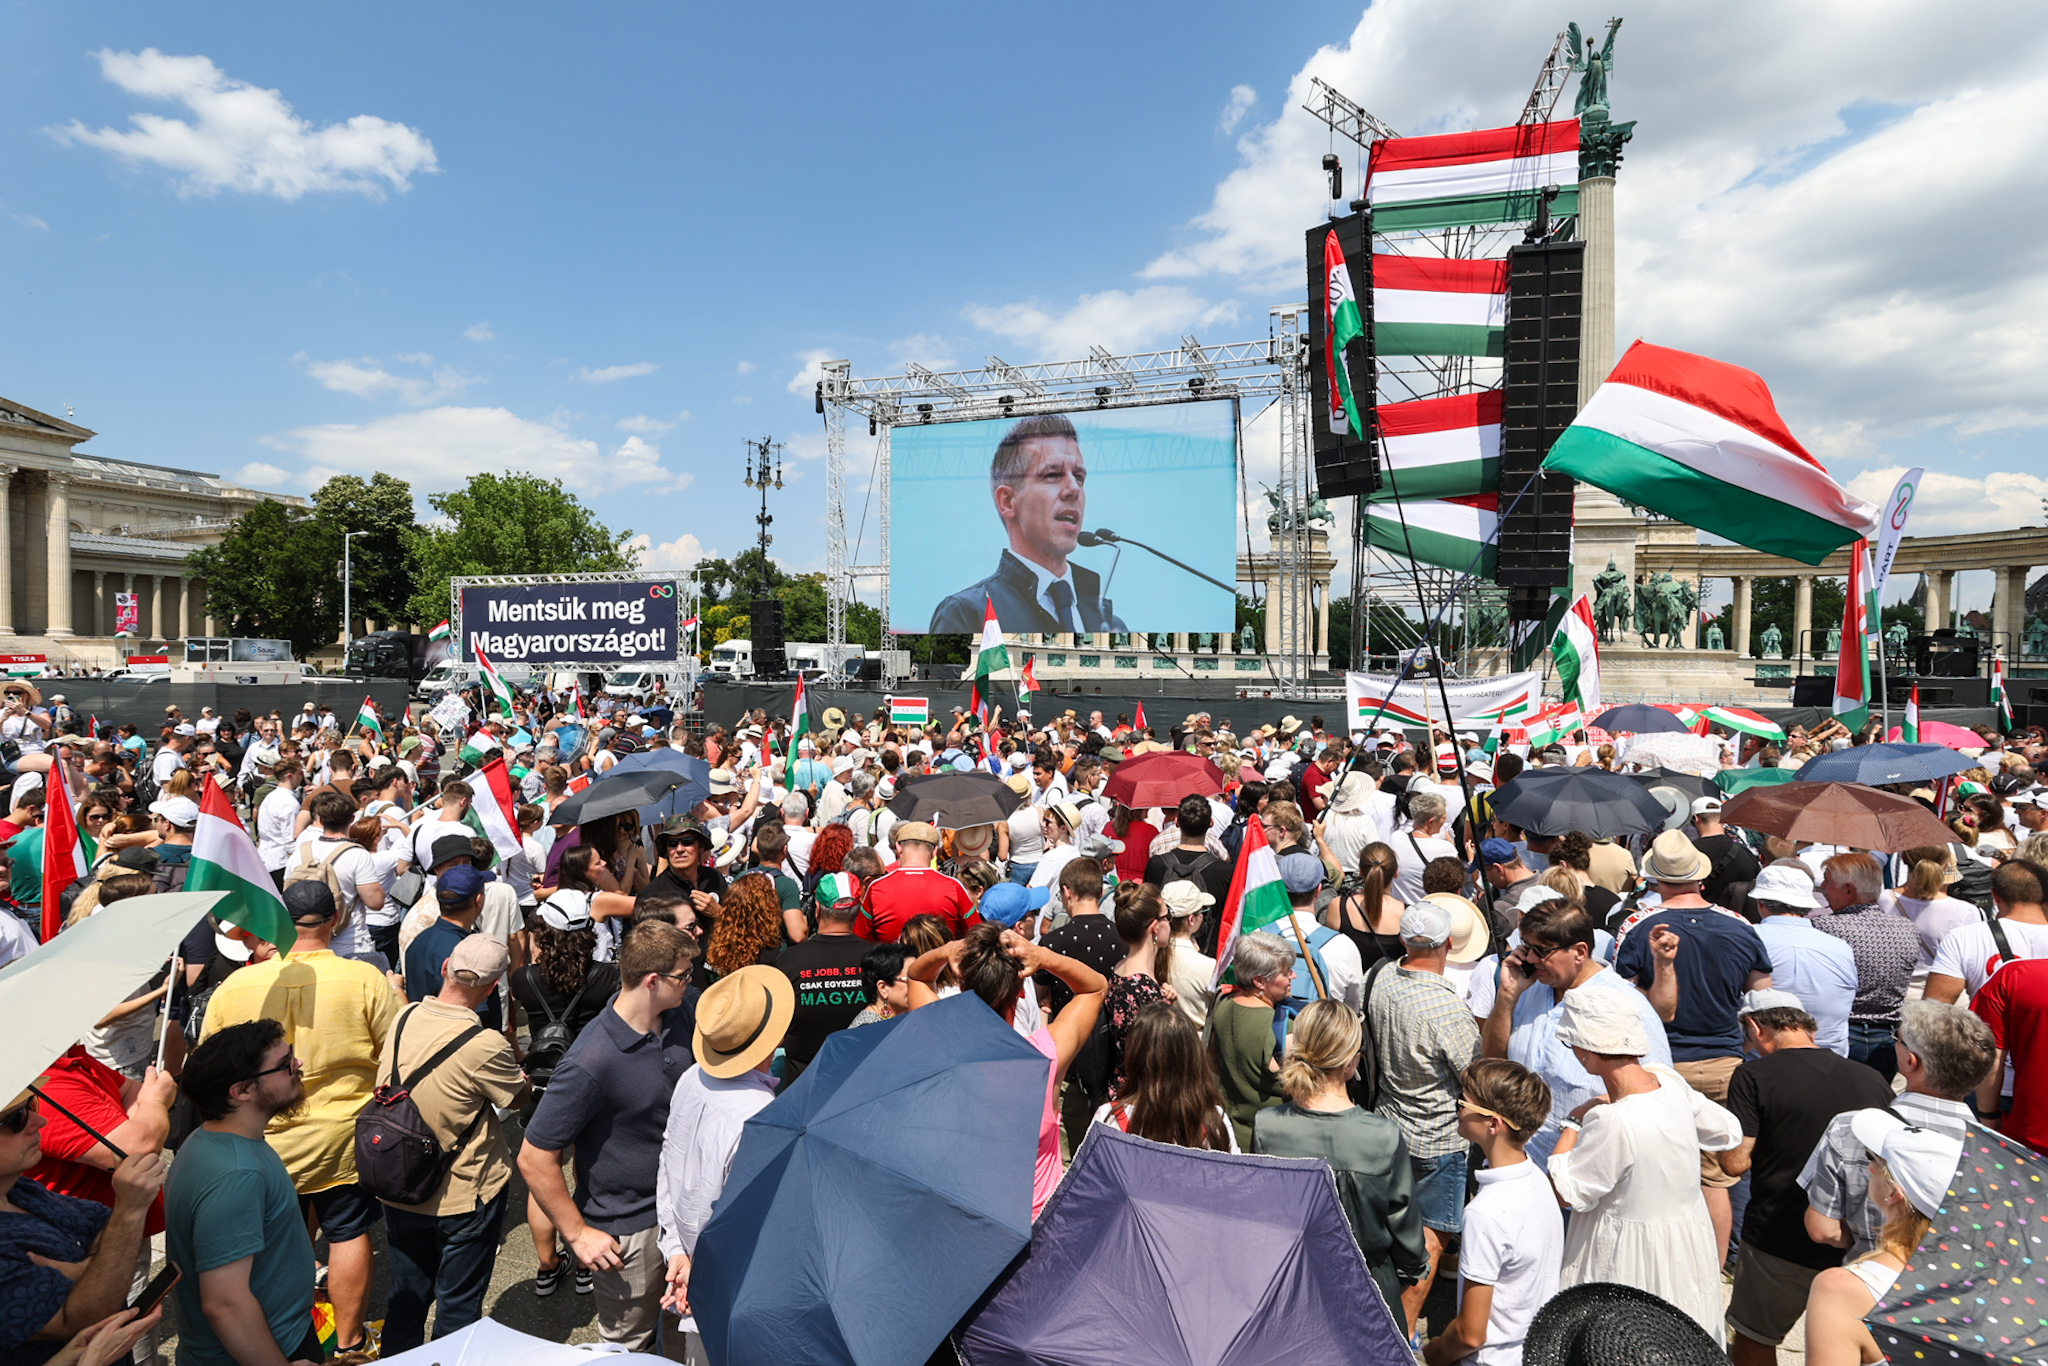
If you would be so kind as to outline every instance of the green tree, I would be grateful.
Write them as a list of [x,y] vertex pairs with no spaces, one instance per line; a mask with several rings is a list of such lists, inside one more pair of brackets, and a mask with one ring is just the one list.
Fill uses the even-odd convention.
[[[1791,578],[1759,578],[1754,580],[1751,623],[1753,655],[1760,653],[1762,635],[1767,625],[1777,625],[1782,635],[1784,652],[1787,658],[1793,658],[1802,646],[1793,633],[1795,580]],[[1805,645],[1808,655],[1825,655],[1828,630],[1841,626],[1845,602],[1845,582],[1834,578],[1815,578],[1813,582],[1811,625],[1814,635]],[[1724,622],[1724,633],[1732,626]]]
[[357,616],[384,624],[424,621],[429,625],[438,622],[446,611],[424,619],[409,614],[416,589],[414,558],[410,540],[414,525],[413,495],[408,482],[379,471],[367,482],[354,474],[333,477],[311,496],[315,515],[327,522],[336,533],[357,532],[350,546],[351,576],[350,606]]
[[301,658],[336,640],[341,623],[340,536],[325,518],[266,499],[241,516],[220,543],[194,551],[186,560],[193,574],[207,580],[210,610],[236,636],[288,640]]
[[429,503],[448,524],[413,529],[408,538],[417,566],[416,588],[406,615],[416,623],[437,623],[449,614],[451,578],[459,576],[561,574],[634,569],[637,556],[626,545],[633,532],[609,530],[557,481],[524,474],[476,474],[460,489],[429,497]]

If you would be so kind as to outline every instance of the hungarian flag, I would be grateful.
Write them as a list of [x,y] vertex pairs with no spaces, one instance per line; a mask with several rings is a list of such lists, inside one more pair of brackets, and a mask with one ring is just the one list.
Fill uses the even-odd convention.
[[1349,267],[1334,227],[1326,232],[1324,256],[1325,290],[1325,357],[1329,398],[1328,426],[1335,435],[1362,437],[1365,429],[1351,383],[1346,353],[1351,344],[1364,337],[1364,327]]
[[199,820],[195,829],[185,890],[226,892],[227,896],[210,912],[216,919],[236,925],[275,946],[280,953],[289,952],[296,941],[296,930],[251,838],[211,774],[203,779]]
[[687,631],[696,629],[700,620],[699,616],[694,615],[679,624],[679,630]]
[[1134,729],[1141,734],[1147,729],[1148,725],[1141,700],[1136,706],[1134,721]]
[[799,671],[796,681],[792,707],[791,729],[789,739],[789,753],[794,754],[797,742],[812,730],[806,698],[806,687],[804,678]]
[[985,702],[980,692],[977,679],[970,687],[969,712],[977,721],[986,726],[987,720]]
[[928,697],[892,697],[890,704],[890,721],[891,725],[923,727],[929,724],[929,714]]
[[1502,357],[1504,350],[1507,292],[1507,262],[1380,254],[1373,257],[1374,345],[1380,355],[1446,355]]
[[1383,465],[1392,474],[1380,491],[1369,496],[1369,501],[1392,501],[1397,486],[1402,500],[1438,499],[1499,492],[1502,400],[1500,389],[1487,392],[1382,405],[1378,408]]
[[480,729],[464,740],[458,752],[458,757],[463,763],[473,766],[481,765],[487,756],[502,749],[502,745],[495,736],[485,730]]
[[1918,687],[1916,682],[1911,689],[1905,710],[1901,734],[1901,739],[1906,743],[1920,743]]
[[1832,710],[1835,718],[1852,731],[1859,729],[1869,721],[1871,686],[1868,645],[1869,619],[1867,588],[1869,581],[1868,542],[1858,539],[1851,553]]
[[483,683],[496,702],[502,716],[508,720],[513,717],[513,691],[502,679],[482,651],[478,649],[476,656]]
[[1753,549],[1818,566],[1835,549],[1877,533],[1880,509],[1846,491],[1788,431],[1763,380],[1750,371],[1712,359],[1636,341],[1554,444],[1542,465],[1605,489],[1625,500]]
[[2001,654],[1994,654],[1991,664],[1990,679],[1990,701],[1995,711],[2001,734],[2010,731],[2013,723],[2013,716],[2005,683],[2005,665]]
[[471,786],[477,790],[472,807],[499,857],[508,859],[519,854],[522,848],[516,816],[516,800],[504,755],[500,752],[482,765],[472,779]]
[[1586,719],[1580,707],[1576,703],[1564,702],[1547,707],[1524,722],[1527,741],[1533,748],[1561,742],[1572,733],[1584,728]]
[[1598,635],[1589,595],[1582,594],[1572,603],[1552,644],[1553,659],[1558,669],[1563,697],[1589,715],[1601,708],[1601,683],[1598,653]]
[[979,679],[1009,668],[1009,658],[992,600],[985,598],[985,615],[975,663],[974,676]]
[[1755,712],[1744,708],[1720,706],[1708,706],[1701,713],[1702,723],[1716,725],[1739,733],[1770,740],[1782,740],[1785,734],[1782,728]]
[[1550,207],[1554,217],[1577,213],[1579,121],[1571,120],[1434,136],[1385,139],[1371,144],[1365,196],[1372,209],[1374,231],[1388,232],[1523,222],[1533,219],[1544,187],[1557,185],[1561,191]]
[[1034,676],[1034,659],[1027,657],[1022,668],[1019,686],[1020,691],[1027,694],[1041,690]]
[[382,725],[371,697],[367,694],[360,707],[355,722],[355,728],[371,730],[381,740],[385,737]]
[[594,780],[593,776],[587,771],[568,781],[565,790],[568,794],[574,794],[590,787]]
[[574,712],[578,719],[588,719],[578,683],[572,683],[570,691]]
[[63,763],[61,759],[49,769],[42,855],[42,941],[47,944],[61,929],[64,915],[60,900],[64,891],[75,881],[87,877],[95,851],[92,842],[78,831],[75,813],[66,788]]
[[1230,969],[1238,937],[1256,931],[1287,917],[1292,906],[1278,872],[1277,862],[1269,846],[1261,818],[1254,814],[1248,819],[1238,861],[1225,901],[1219,926],[1217,962],[1211,986],[1219,986]]
[[1473,570],[1489,581],[1497,574],[1498,494],[1489,494],[1432,501],[1372,504],[1367,507],[1367,540],[1375,547],[1406,559],[1412,553],[1414,561],[1462,572]]
[[445,619],[428,633],[427,640],[432,641],[444,641],[450,638],[451,631],[449,619]]

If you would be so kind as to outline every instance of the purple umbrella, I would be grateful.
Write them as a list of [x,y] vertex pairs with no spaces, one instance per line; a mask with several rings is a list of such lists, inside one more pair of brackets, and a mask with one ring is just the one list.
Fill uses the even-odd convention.
[[1413,1356],[1366,1267],[1340,1206],[1331,1172],[1324,1161],[1216,1153],[1154,1143],[1101,1124],[1093,1125],[1069,1173],[1040,1216],[1029,1246],[955,1335],[966,1366],[1239,1366],[1284,1361],[1293,1366],[1412,1366]]

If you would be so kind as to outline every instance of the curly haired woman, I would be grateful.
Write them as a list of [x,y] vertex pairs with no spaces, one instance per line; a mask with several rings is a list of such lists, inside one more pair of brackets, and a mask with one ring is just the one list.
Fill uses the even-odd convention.
[[752,964],[770,963],[784,944],[784,928],[781,904],[772,879],[757,872],[738,878],[727,890],[705,955],[707,966],[722,977]]

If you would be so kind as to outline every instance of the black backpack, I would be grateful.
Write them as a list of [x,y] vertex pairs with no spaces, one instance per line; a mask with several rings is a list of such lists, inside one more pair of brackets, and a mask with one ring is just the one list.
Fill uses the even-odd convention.
[[572,1021],[591,980],[587,976],[585,983],[572,997],[566,1008],[558,1015],[548,1003],[547,994],[537,972],[530,980],[547,1022],[532,1032],[523,1065],[526,1075],[537,1092],[545,1089],[555,1071],[580,1032]]
[[356,1120],[354,1150],[358,1181],[371,1196],[400,1205],[416,1205],[428,1200],[445,1181],[455,1159],[482,1121],[487,1102],[448,1149],[441,1146],[412,1098],[412,1092],[428,1076],[483,1030],[480,1024],[470,1027],[442,1048],[400,1085],[398,1069],[403,1027],[413,1010],[401,1013],[394,1027],[390,1076],[386,1084],[379,1086]]
[[1382,1043],[1375,1036],[1370,1026],[1370,1005],[1372,994],[1381,973],[1397,961],[1383,957],[1375,962],[1366,974],[1362,996],[1364,1011],[1360,1059],[1356,1070],[1346,1088],[1354,1103],[1368,1111],[1376,1109],[1383,1072],[1381,1061]]

